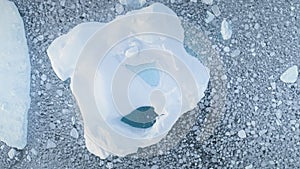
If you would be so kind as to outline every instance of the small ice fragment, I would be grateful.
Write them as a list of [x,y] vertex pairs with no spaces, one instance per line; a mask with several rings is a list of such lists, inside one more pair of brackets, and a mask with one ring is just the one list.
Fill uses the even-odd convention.
[[61,97],[63,95],[63,91],[61,90],[57,90],[56,93],[59,94],[57,95]]
[[197,0],[189,0],[192,2],[197,3]]
[[202,3],[209,5],[212,5],[213,4],[213,0],[202,0]]
[[298,66],[295,65],[289,68],[280,76],[280,80],[286,83],[295,83],[297,81],[298,77]]
[[205,18],[205,22],[208,23],[210,23],[215,17],[211,12],[207,11],[207,18]]
[[53,141],[49,140],[47,140],[47,143],[46,148],[48,149],[57,147],[56,146],[56,145]]
[[221,24],[221,30],[222,38],[225,40],[227,40],[231,38],[232,34],[232,30],[230,24],[225,20],[227,19],[223,19],[222,23]]
[[214,5],[211,7],[212,11],[216,17],[220,16],[221,14],[221,12],[218,6],[216,5]]
[[36,156],[38,153],[33,147],[30,151],[32,154]]
[[276,88],[276,83],[275,82],[271,82],[271,86],[274,91]]
[[120,4],[132,7],[139,7],[143,6],[146,2],[146,0],[119,0],[119,2]]
[[235,49],[231,54],[232,57],[235,57],[239,55],[240,54],[240,50],[239,49]]
[[47,77],[44,73],[41,77],[42,82],[43,81],[46,81],[47,79]]
[[230,48],[227,46],[226,47],[225,46],[223,50],[225,50],[223,51],[227,53],[230,52]]
[[51,122],[49,125],[50,129],[54,130],[56,126],[55,125],[55,124]]
[[16,153],[16,150],[14,148],[10,149],[10,151],[8,153],[9,158],[12,159],[13,159]]
[[252,169],[253,167],[253,165],[251,164],[247,166],[246,165],[245,169]]
[[239,132],[238,130],[238,136],[243,139],[244,138],[246,138],[246,132],[244,130],[240,130]]
[[118,3],[117,3],[115,7],[116,12],[119,14],[121,14],[124,10],[124,9],[123,5],[122,5]]
[[73,127],[70,133],[70,136],[76,139],[78,139],[79,135],[77,130],[74,128]]

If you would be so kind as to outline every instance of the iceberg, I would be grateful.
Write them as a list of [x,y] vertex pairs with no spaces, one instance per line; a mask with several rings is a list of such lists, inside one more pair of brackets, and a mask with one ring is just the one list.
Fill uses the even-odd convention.
[[28,52],[28,48],[22,19],[16,6],[12,2],[5,0],[0,0],[0,24],[1,22],[0,31],[0,106],[0,140],[5,142],[9,146],[22,149],[27,145],[27,114],[30,104],[30,62]]
[[184,31],[176,14],[169,8],[159,3],[154,3],[148,7],[129,12],[108,23],[84,23],[77,26],[64,35],[54,40],[47,50],[54,71],[61,80],[71,79],[71,89],[78,103],[84,122],[84,134],[87,150],[103,159],[111,155],[125,156],[137,152],[138,148],[145,147],[158,143],[170,130],[181,115],[194,108],[203,96],[209,82],[209,70],[196,58],[186,52],[183,44],[184,38]]

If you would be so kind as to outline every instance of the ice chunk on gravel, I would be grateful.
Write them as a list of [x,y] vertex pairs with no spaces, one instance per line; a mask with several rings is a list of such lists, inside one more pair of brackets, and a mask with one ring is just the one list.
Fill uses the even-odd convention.
[[57,147],[56,146],[56,144],[51,140],[47,140],[47,143],[46,148],[48,149]]
[[217,5],[213,5],[211,9],[212,9],[213,14],[217,17],[221,15],[221,12],[218,6]]
[[215,17],[211,12],[207,11],[207,18],[205,20],[206,23],[210,23]]
[[221,31],[222,37],[225,41],[226,40],[230,39],[232,35],[232,31],[231,26],[227,20],[225,19],[224,18],[221,24]]
[[78,131],[74,128],[73,127],[70,133],[70,136],[76,139],[80,137],[79,136]]
[[238,136],[243,139],[244,138],[246,138],[246,132],[244,130],[240,130],[239,132],[238,130]]
[[235,49],[231,54],[231,57],[235,57],[239,55],[240,54],[240,50],[239,49]]
[[212,5],[213,4],[213,0],[202,0],[202,3],[209,5]]
[[8,153],[9,158],[12,159],[13,159],[16,154],[16,150],[12,148],[11,150],[10,148],[10,151]]
[[27,41],[25,36],[24,25],[17,8],[14,3],[6,0],[0,0],[0,39],[0,115],[0,141],[4,141],[9,146],[22,149],[27,145],[27,114],[30,104],[30,95],[29,97],[30,89],[30,63],[28,53]]
[[146,2],[146,0],[119,0],[119,2],[120,4],[132,7],[139,7],[143,6]]
[[297,81],[298,77],[298,66],[295,65],[289,68],[280,76],[280,80],[286,83],[295,83]]
[[115,7],[116,12],[119,14],[121,14],[124,10],[124,8],[121,4],[117,3]]

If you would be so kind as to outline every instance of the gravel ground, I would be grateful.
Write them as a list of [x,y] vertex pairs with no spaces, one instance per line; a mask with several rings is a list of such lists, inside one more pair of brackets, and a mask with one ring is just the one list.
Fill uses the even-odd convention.
[[[292,84],[283,83],[279,78],[286,69],[294,65],[300,66],[300,2],[296,0],[267,0],[263,1],[255,0],[225,1],[215,0],[214,4],[220,8],[221,14],[208,24],[204,21],[207,10],[211,11],[212,6],[199,2],[190,2],[183,0],[167,2],[160,1],[172,9],[185,20],[200,26],[207,35],[214,49],[218,52],[223,63],[226,82],[227,97],[221,118],[212,135],[203,141],[199,142],[199,136],[205,127],[205,122],[212,109],[208,103],[213,98],[210,91],[218,92],[211,83],[206,97],[199,103],[199,107],[192,111],[198,114],[197,123],[192,127],[190,132],[172,149],[148,158],[127,157],[121,158],[113,157],[103,160],[89,153],[85,147],[83,135],[83,125],[79,110],[69,87],[70,81],[60,81],[52,70],[46,51],[49,45],[54,39],[80,23],[90,21],[108,22],[115,18],[118,13],[124,13],[130,9],[125,5],[123,10],[119,5],[115,8],[117,1],[99,1],[95,2],[83,0],[66,1],[36,0],[20,1],[14,0],[25,23],[32,67],[31,93],[32,101],[28,119],[28,144],[24,150],[16,150],[15,155],[11,148],[0,142],[0,168],[31,168],[35,169],[52,168],[147,168],[155,169],[166,168],[300,168],[299,158],[300,154],[300,80]],[[220,33],[221,22],[225,17],[232,26],[233,34],[230,40],[224,41]],[[241,51],[236,57],[231,53],[237,49]],[[145,6],[153,3],[148,1]],[[15,156],[8,158],[11,153]]]

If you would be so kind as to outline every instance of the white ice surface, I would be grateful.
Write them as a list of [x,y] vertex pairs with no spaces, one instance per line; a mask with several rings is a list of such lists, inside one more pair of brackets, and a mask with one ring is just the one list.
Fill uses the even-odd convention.
[[298,66],[295,65],[289,68],[280,76],[280,80],[286,83],[295,83],[297,81],[298,77]]
[[230,39],[232,35],[232,30],[231,26],[227,20],[225,19],[224,18],[221,24],[221,34],[223,39],[226,40]]
[[[161,140],[180,116],[187,111],[193,109],[203,96],[208,82],[209,76],[207,68],[202,65],[198,59],[189,55],[183,47],[184,32],[176,15],[172,10],[161,4],[156,3],[148,7],[140,10],[129,12],[126,16],[121,16],[109,24],[104,25],[101,23],[87,23],[78,25],[67,34],[56,39],[49,47],[47,52],[54,70],[57,75],[63,80],[71,77],[71,88],[79,105],[84,121],[84,135],[88,150],[102,158],[106,158],[110,154],[122,156],[136,152],[139,147],[145,147],[156,143]],[[154,126],[148,129],[138,129],[131,127],[120,121],[121,115],[116,109],[115,105],[120,99],[121,103],[126,103],[126,99],[123,99],[123,95],[118,93],[127,93],[125,92],[117,92],[117,96],[113,98],[114,93],[110,90],[114,85],[113,80],[117,79],[116,74],[122,77],[127,77],[133,74],[137,74],[136,71],[144,66],[142,64],[154,66],[159,70],[165,63],[170,70],[171,77],[167,73],[159,72],[159,76],[155,73],[148,73],[147,77],[152,78],[153,81],[147,81],[143,75],[139,75],[134,78],[128,88],[124,87],[123,83],[117,83],[114,89],[120,89],[120,91],[124,91],[128,90],[128,96],[131,102],[120,107],[122,111],[129,113],[139,106],[152,105],[158,113],[166,114],[158,119]],[[132,34],[138,33],[142,29],[147,29],[151,32],[156,32],[167,35],[171,35],[175,38],[165,38],[169,36],[147,35],[134,36],[121,41],[122,35],[128,31]],[[161,102],[154,102],[150,99],[152,91],[162,91],[165,95],[165,105],[161,105]],[[145,13],[145,12],[169,14],[166,16],[163,15],[126,17],[130,15]],[[106,55],[100,62],[96,60],[103,55]],[[174,59],[168,59],[175,54],[178,60]],[[129,59],[137,56],[141,59],[137,62],[138,59]],[[194,82],[189,81],[189,73]],[[113,40],[120,41],[117,45]],[[183,88],[180,89],[175,85],[179,85]],[[189,68],[186,71],[184,65]],[[156,83],[158,77],[160,83]],[[178,81],[171,79],[176,77]],[[104,47],[108,47],[106,52]],[[195,86],[191,85],[195,82]]]
[[12,2],[5,0],[0,0],[0,140],[5,142],[9,146],[20,149],[24,148],[27,142],[27,114],[30,104],[30,98],[29,94],[30,90],[30,62],[29,60],[27,43],[25,35],[23,22],[16,7]]

